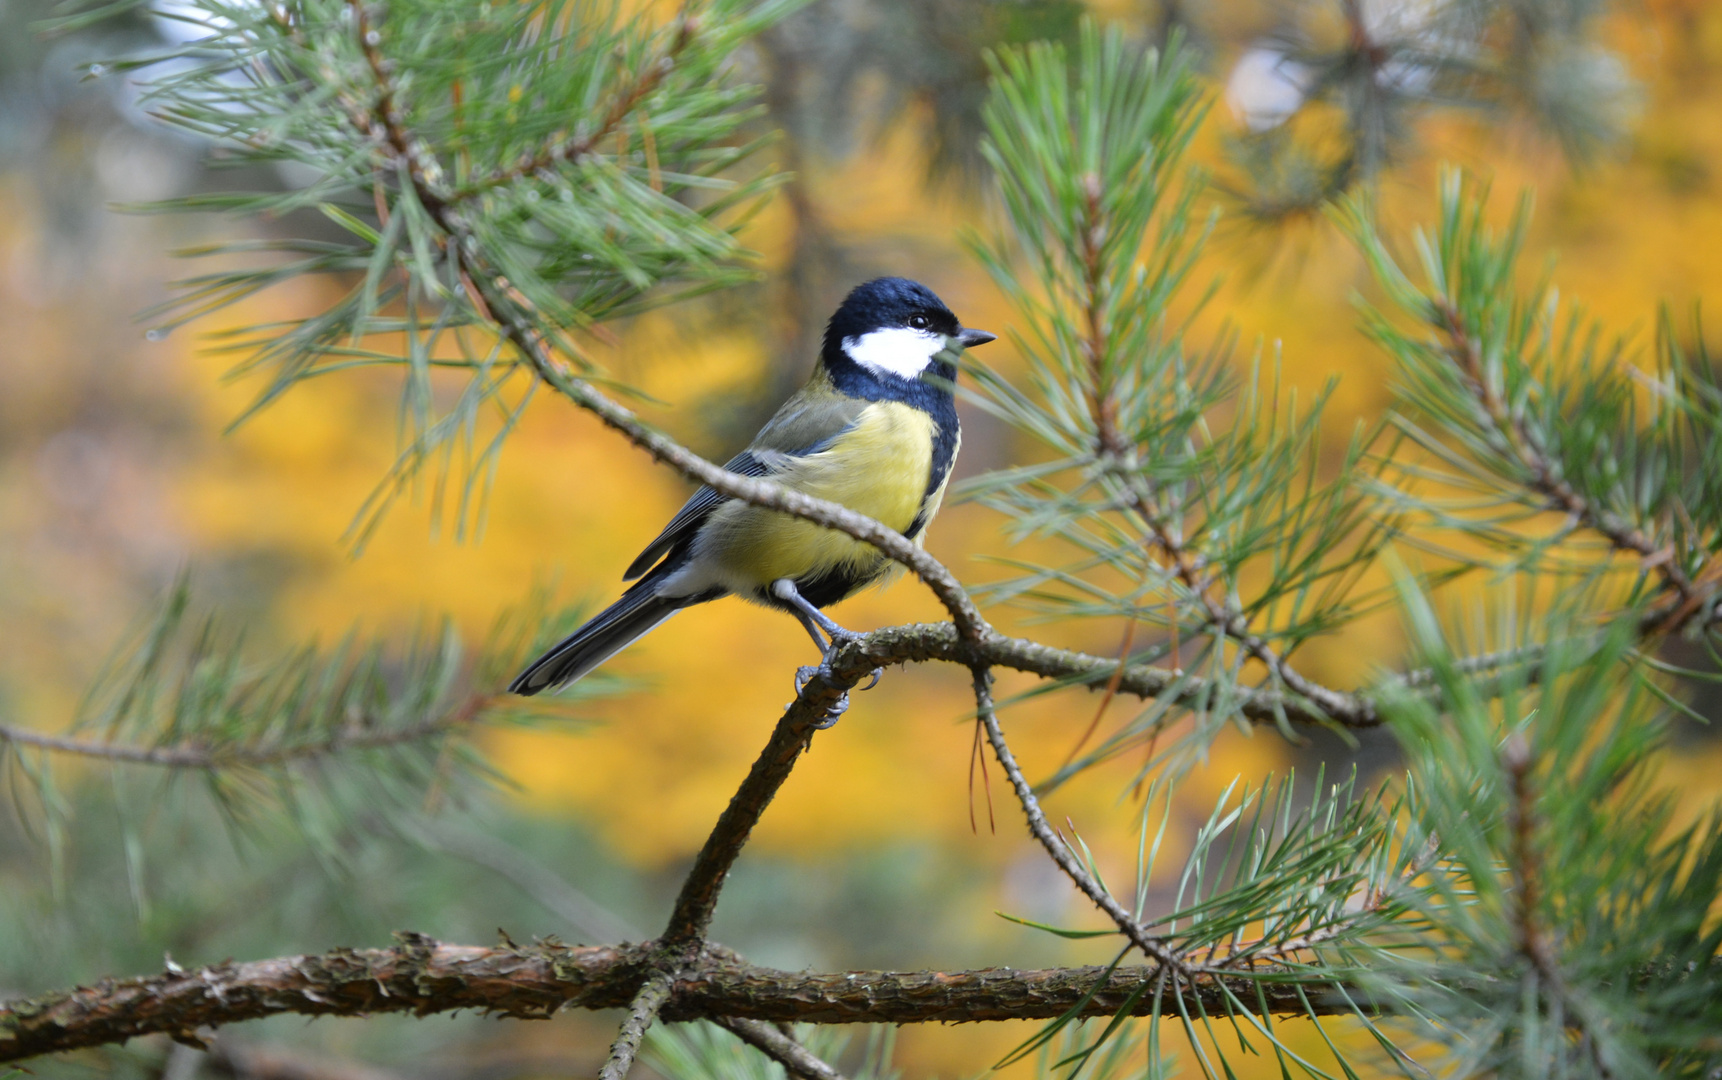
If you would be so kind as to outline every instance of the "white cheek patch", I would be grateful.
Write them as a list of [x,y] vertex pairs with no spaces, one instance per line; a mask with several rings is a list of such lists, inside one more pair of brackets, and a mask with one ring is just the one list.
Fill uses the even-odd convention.
[[844,338],[841,347],[851,359],[874,372],[906,378],[914,378],[927,368],[933,356],[946,346],[946,337],[936,331],[897,327],[875,330],[863,335]]

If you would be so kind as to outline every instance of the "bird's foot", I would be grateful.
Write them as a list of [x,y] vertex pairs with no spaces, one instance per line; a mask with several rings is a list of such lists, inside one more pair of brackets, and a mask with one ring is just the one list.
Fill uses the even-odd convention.
[[829,669],[822,664],[820,665],[805,665],[798,667],[794,681],[795,693],[799,696],[806,685],[815,675],[821,674],[830,675]]
[[827,620],[828,625],[822,627],[831,640],[829,648],[833,649],[840,644],[861,641],[866,635],[860,632],[850,630],[833,621]]
[[[833,673],[826,662],[818,665],[805,665],[798,668],[794,682],[795,692],[799,696],[807,684],[817,675],[830,679]],[[821,722],[815,725],[815,730],[823,730],[833,726],[850,705],[849,694],[846,690],[827,710]],[[871,689],[878,684],[883,673],[883,668],[875,668],[871,674],[870,681],[864,686],[857,688],[863,691]]]

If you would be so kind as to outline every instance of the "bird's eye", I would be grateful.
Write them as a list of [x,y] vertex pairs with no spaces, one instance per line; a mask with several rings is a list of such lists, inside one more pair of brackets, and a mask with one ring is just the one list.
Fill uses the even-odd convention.
[[923,314],[915,314],[910,317],[908,321],[909,326],[915,329],[922,330],[927,329],[930,325],[930,321],[929,317]]

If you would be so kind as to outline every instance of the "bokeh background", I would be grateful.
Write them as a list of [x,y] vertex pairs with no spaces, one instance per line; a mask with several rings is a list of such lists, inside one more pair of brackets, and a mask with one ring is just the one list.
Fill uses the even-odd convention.
[[[304,281],[185,330],[155,336],[137,318],[190,270],[171,251],[268,224],[116,213],[124,205],[210,188],[203,148],[154,128],[123,78],[84,79],[79,66],[172,32],[147,13],[48,40],[31,32],[47,5],[10,0],[0,18],[0,720],[50,731],[64,725],[109,653],[180,575],[261,653],[358,629],[401,636],[446,613],[472,638],[539,586],[570,602],[607,602],[629,560],[688,494],[685,484],[569,406],[543,396],[504,451],[481,520],[454,521],[425,490],[398,500],[359,555],[347,530],[397,453],[396,388],[389,378],[331,377],[301,388],[233,433],[223,431],[255,393],[201,332],[313,311],[328,298]],[[44,837],[21,818],[0,819],[0,996],[181,963],[385,943],[397,927],[458,941],[547,934],[588,942],[656,931],[683,870],[790,695],[790,672],[812,657],[793,621],[734,601],[686,612],[611,664],[631,688],[581,707],[583,725],[489,735],[486,747],[506,781],[422,837],[357,828],[335,857],[285,828],[234,836],[209,815],[103,801],[103,768],[69,769],[57,798],[89,806],[70,837]],[[604,361],[659,400],[646,415],[706,455],[724,460],[809,370],[823,320],[851,284],[887,272],[928,282],[968,324],[1002,332],[1013,318],[961,240],[990,226],[975,142],[989,45],[1070,34],[1084,12],[1124,23],[1142,37],[1181,33],[1199,53],[1212,104],[1193,157],[1222,183],[1235,174],[1227,141],[1298,103],[1296,89],[1262,59],[1286,5],[1267,3],[821,0],[762,39],[755,57],[781,164],[796,176],[749,230],[760,283],[616,326]],[[819,741],[767,815],[723,900],[715,935],[760,962],[795,968],[1038,965],[1100,956],[994,917],[995,911],[1072,924],[1091,916],[1024,833],[1006,792],[971,790],[967,676],[934,668],[892,672]],[[1659,304],[1683,315],[1722,289],[1722,7],[1702,0],[1629,0],[1606,10],[1595,33],[1621,62],[1622,138],[1578,159],[1537,123],[1456,108],[1419,111],[1398,156],[1374,177],[1389,222],[1427,220],[1439,163],[1467,165],[1508,194],[1534,186],[1539,206],[1530,250],[1559,259],[1556,280],[1594,314],[1647,348]],[[1317,213],[1257,221],[1220,183],[1204,198],[1223,216],[1195,277],[1219,283],[1191,336],[1197,344],[1236,332],[1239,362],[1278,356],[1286,384],[1308,395],[1338,379],[1328,419],[1338,440],[1389,405],[1385,359],[1356,329],[1352,295],[1369,287],[1361,260]],[[609,1018],[569,1016],[541,1025],[460,1020],[274,1023],[232,1031],[236,1046],[275,1047],[318,1075],[530,1076],[594,1064],[609,1036]],[[1388,741],[1289,743],[1263,732],[1227,734],[1183,787],[1179,812],[1198,822],[1234,777],[1355,762],[1370,777],[1393,767]],[[909,1077],[976,1074],[1027,1032],[1007,1025],[904,1030],[896,1060]],[[1058,792],[1048,808],[1126,868],[1139,811],[1123,770]],[[1019,752],[1040,775],[1054,769],[1092,717],[1093,698],[1059,697],[1009,714]],[[1006,547],[996,515],[968,504],[945,510],[927,546],[966,580],[986,580]],[[1305,670],[1330,684],[1356,685],[1397,654],[1390,613],[1308,651]],[[902,581],[842,605],[838,619],[860,629],[940,615],[926,591]],[[966,408],[959,477],[1011,462],[1022,448],[983,414]],[[1722,754],[1698,731],[1665,766],[1695,806],[1712,798]],[[157,1044],[54,1067],[150,1074],[191,1067]],[[1115,650],[1118,627],[1028,625],[1001,609],[998,624],[1076,648]],[[1003,340],[978,357],[1008,373],[1017,362]]]

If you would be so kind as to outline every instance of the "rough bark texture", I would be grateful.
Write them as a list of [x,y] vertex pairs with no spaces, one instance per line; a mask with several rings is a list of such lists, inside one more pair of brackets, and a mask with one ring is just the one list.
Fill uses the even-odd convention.
[[[284,957],[117,980],[0,1004],[0,1061],[12,1061],[52,1052],[111,1043],[154,1032],[194,1039],[197,1029],[283,1013],[348,1016],[390,1012],[424,1015],[466,1008],[521,1019],[544,1019],[563,1008],[622,1008],[629,1004],[649,970],[650,945],[490,947],[445,944],[404,932],[395,947]],[[954,1022],[1055,1017],[1079,1003],[1105,972],[1103,968],[892,972],[794,973],[745,964],[718,951],[675,980],[660,1016],[668,1022],[717,1017],[825,1023]],[[1156,968],[1121,967],[1087,1000],[1084,1015],[1114,1015],[1134,993],[1133,1013],[1146,1013],[1152,1004]],[[1270,1012],[1304,1013],[1296,984],[1262,983]],[[1182,992],[1189,1008],[1223,1009],[1218,980],[1204,976]],[[1349,1012],[1349,1005],[1306,982],[1303,987],[1317,1013]],[[1237,997],[1254,1005],[1256,989],[1238,979]]]

